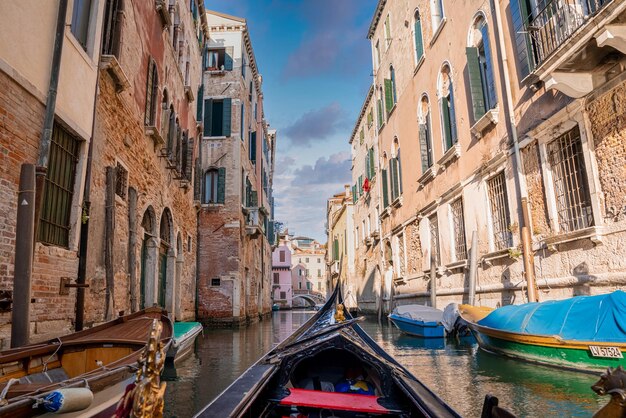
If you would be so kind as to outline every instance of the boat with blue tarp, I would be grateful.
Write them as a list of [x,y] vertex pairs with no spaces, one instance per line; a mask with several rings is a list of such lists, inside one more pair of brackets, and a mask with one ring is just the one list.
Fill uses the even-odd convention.
[[395,326],[401,331],[407,334],[424,338],[444,338],[446,334],[442,321],[444,312],[438,309],[428,306],[411,304],[396,307],[388,317]]
[[583,371],[596,372],[611,367],[626,366],[624,355],[626,351],[626,293],[619,290],[608,294],[591,296],[578,296],[562,300],[529,303],[521,305],[511,305],[493,309],[462,305],[460,310],[462,318],[467,321],[481,348],[487,351],[540,363]]

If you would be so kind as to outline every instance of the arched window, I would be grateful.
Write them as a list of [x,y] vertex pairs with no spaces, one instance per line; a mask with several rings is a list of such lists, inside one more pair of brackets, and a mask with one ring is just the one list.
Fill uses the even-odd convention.
[[390,66],[390,77],[392,88],[392,92],[393,104],[395,105],[397,102],[397,94],[396,83],[395,70],[393,66]]
[[421,99],[419,104],[418,111],[419,137],[422,172],[426,172],[433,164],[432,133],[431,123],[430,106],[428,97],[425,93]]
[[440,26],[444,18],[443,0],[430,0],[430,4],[432,25],[432,29],[433,35]]
[[212,168],[206,171],[204,177],[204,187],[202,199],[202,203],[207,204],[223,204],[225,199],[225,177],[226,169],[222,167],[220,168]]
[[156,122],[157,96],[158,92],[158,75],[156,63],[151,57],[148,64],[148,67],[145,111],[145,126],[155,126]]
[[484,17],[481,13],[474,21],[469,34],[469,45],[466,49],[472,106],[474,121],[477,121],[490,110],[495,108],[497,104],[497,98],[493,68],[493,64],[488,31],[488,27]]
[[168,91],[164,87],[162,96],[161,113],[161,130],[160,128],[162,138],[167,138],[167,130],[169,126],[169,118],[168,95]]
[[393,202],[401,196],[402,192],[402,187],[400,154],[400,150],[398,138],[396,137],[394,140],[392,150],[392,156],[389,162],[390,177],[391,195],[391,202]]
[[171,150],[172,152],[174,142],[177,134],[176,130],[177,126],[176,121],[177,123],[177,119],[174,108],[172,103],[169,108],[169,121],[167,135],[167,149],[170,154],[170,157],[172,157]]
[[382,87],[379,87],[377,93],[377,119],[378,123],[377,127],[379,130],[382,128],[384,121],[384,116],[383,95],[383,91]]
[[448,64],[444,64],[440,72],[438,79],[438,91],[440,106],[442,131],[442,135],[444,143],[445,152],[458,142],[455,115],[453,88],[450,66]]
[[390,114],[397,101],[395,71],[392,64],[389,68],[389,78],[384,80],[385,109],[388,116]]
[[383,208],[387,208],[389,205],[389,188],[387,170],[388,172],[388,160],[386,152],[383,151],[382,156],[382,163],[381,176],[381,180],[383,199]]
[[420,15],[419,10],[416,10],[414,16],[414,39],[415,61],[416,66],[424,54],[423,40],[421,19]]

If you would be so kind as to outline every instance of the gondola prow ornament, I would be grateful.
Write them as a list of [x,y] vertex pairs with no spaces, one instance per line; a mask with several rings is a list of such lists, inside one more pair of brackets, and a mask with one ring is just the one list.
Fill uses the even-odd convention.
[[336,311],[334,317],[334,318],[337,323],[345,321],[344,308],[343,304],[337,304],[336,307]]

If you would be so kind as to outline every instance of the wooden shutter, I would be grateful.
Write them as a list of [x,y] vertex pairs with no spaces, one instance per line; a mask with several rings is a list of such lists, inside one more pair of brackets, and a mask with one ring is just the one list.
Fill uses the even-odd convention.
[[196,120],[198,121],[202,121],[203,100],[204,88],[203,84],[199,84],[201,85],[198,87],[197,100],[196,98],[197,104],[197,111]]
[[195,159],[194,184],[194,200],[199,201],[201,200],[202,188],[202,182],[201,171],[199,165],[199,159]]
[[150,57],[149,61],[147,79],[146,91],[145,112],[144,124],[147,126],[151,126],[154,124],[152,116],[153,102],[153,96],[152,94],[154,87],[155,66],[154,62]]
[[205,70],[207,70],[208,66],[208,49],[209,48],[205,47],[203,53],[202,69]]
[[400,150],[397,151],[396,161],[396,165],[398,181],[398,196],[400,196],[403,192],[402,178],[402,174],[401,157]]
[[372,110],[371,107],[367,115],[367,122],[369,128],[373,122],[373,117]]
[[213,99],[205,99],[204,102],[204,121],[203,134],[206,138],[212,136],[212,121],[213,103]]
[[358,184],[359,196],[363,195],[363,175],[360,175],[358,178]]
[[452,146],[452,140],[450,122],[450,109],[449,104],[448,97],[441,97],[441,111],[443,127],[445,143],[445,152]]
[[258,192],[256,191],[251,191],[250,194],[250,206],[253,207],[258,207]]
[[232,99],[228,98],[223,100],[223,124],[222,135],[227,137],[231,137],[231,129],[232,107]]
[[223,203],[225,203],[226,169],[227,168],[221,167],[218,169],[218,173],[217,196],[217,203],[225,204]]
[[240,136],[242,141],[244,140],[245,122],[245,107],[243,103],[241,105],[241,115],[240,132]]
[[361,128],[359,136],[360,142],[360,144],[363,144],[364,140],[364,128]]
[[250,135],[249,146],[249,155],[250,161],[254,164],[256,164],[257,146],[256,136],[256,132],[252,132]]
[[416,60],[419,61],[421,57],[422,57],[424,52],[422,35],[421,20],[419,18],[415,20],[414,28],[415,34],[414,33],[415,41],[415,46]]
[[452,82],[450,82],[449,89],[449,101],[448,105],[450,110],[450,129],[452,144],[457,144],[458,140],[456,125],[455,106],[454,95],[454,91]]
[[372,179],[374,178],[376,174],[375,163],[375,159],[374,148],[372,147],[369,152],[369,157],[370,175],[370,179]]
[[356,203],[358,197],[357,192],[357,188],[356,184],[352,186],[352,193],[353,203]]
[[392,158],[390,161],[390,169],[391,185],[392,191],[391,189],[392,202],[399,197],[399,180],[398,163],[396,158]]
[[466,52],[470,90],[472,105],[474,121],[478,121],[487,111],[483,92],[483,85],[480,68],[478,47],[467,47]]
[[194,137],[188,137],[187,140],[186,150],[185,171],[185,175],[186,179],[190,181],[192,180],[193,168],[194,141]]
[[488,28],[486,22],[481,28],[485,58],[485,71],[486,87],[488,103],[486,103],[486,110],[494,109],[497,103],[496,84],[493,69],[493,58],[491,52]]
[[426,124],[419,124],[419,135],[420,149],[421,161],[422,173],[426,172],[430,166],[429,150],[428,141],[428,136],[427,138],[428,133]]
[[378,123],[378,129],[380,129],[382,127],[383,123],[383,111],[382,100],[378,98],[377,103]]
[[390,79],[385,79],[384,81],[385,97],[385,102],[386,110],[387,114],[389,114],[394,105],[393,94],[393,89],[392,80]]
[[369,148],[368,151],[365,157],[365,177],[369,179],[370,177],[370,168],[369,161],[370,163],[369,156]]
[[227,47],[225,51],[224,64],[224,69],[227,71],[232,71],[233,69],[233,61],[234,47],[230,46],[232,47]]
[[383,207],[386,208],[389,204],[388,191],[387,174],[387,170],[382,168],[381,173],[382,188],[383,194]]
[[530,14],[525,0],[510,0],[509,4],[514,35],[515,33],[515,46],[517,54],[518,69],[520,73],[521,78],[525,78],[534,68],[535,63],[531,53],[532,49],[526,26],[528,23]]

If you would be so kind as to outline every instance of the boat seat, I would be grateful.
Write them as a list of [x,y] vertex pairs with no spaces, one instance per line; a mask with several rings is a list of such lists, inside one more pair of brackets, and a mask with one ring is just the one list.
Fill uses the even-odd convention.
[[296,406],[343,411],[348,411],[377,414],[388,414],[394,412],[381,405],[378,401],[379,397],[371,395],[354,394],[331,392],[325,392],[305,389],[291,388],[288,396],[280,400],[280,405],[292,406]]
[[64,381],[70,378],[62,367],[58,368],[52,369],[45,372],[36,373],[21,377],[19,380],[19,384],[33,384],[52,383],[56,383]]

